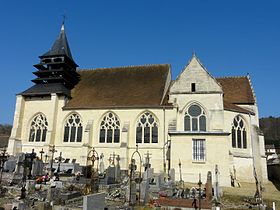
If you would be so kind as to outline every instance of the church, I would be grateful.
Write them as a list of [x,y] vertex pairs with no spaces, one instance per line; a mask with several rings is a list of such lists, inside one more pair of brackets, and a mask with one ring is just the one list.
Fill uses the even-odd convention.
[[171,66],[167,64],[146,65],[91,69],[79,69],[71,54],[63,24],[61,30],[51,49],[39,57],[40,61],[33,66],[37,69],[32,73],[37,77],[31,81],[35,84],[28,89],[17,94],[12,133],[9,139],[8,152],[14,155],[20,152],[30,152],[33,148],[37,154],[42,150],[49,151],[49,146],[54,144],[57,151],[56,156],[61,152],[64,157],[74,159],[82,165],[87,165],[87,153],[94,147],[97,152],[104,155],[105,165],[109,165],[106,160],[113,154],[120,155],[120,165],[122,169],[128,169],[131,159],[132,153],[138,150],[143,160],[148,152],[151,157],[150,163],[156,172],[175,170],[176,181],[180,179],[189,182],[197,182],[200,173],[204,183],[208,171],[219,173],[219,179],[222,186],[230,186],[232,174],[241,182],[255,182],[254,173],[264,183],[267,179],[267,173],[263,134],[259,128],[259,119],[257,101],[249,76],[228,77],[216,78],[212,76],[195,54],[174,81],[171,76]]

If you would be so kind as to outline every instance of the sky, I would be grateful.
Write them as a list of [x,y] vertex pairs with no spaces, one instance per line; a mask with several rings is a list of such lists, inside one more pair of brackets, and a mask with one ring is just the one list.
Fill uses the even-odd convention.
[[280,0],[265,1],[251,0],[121,0],[82,0],[50,0],[46,1],[32,0],[10,0],[1,2],[0,13],[0,69],[1,73],[0,80],[1,97],[0,102],[0,123],[12,124],[15,107],[16,94],[21,92],[32,86],[31,80],[35,78],[33,65],[39,62],[39,56],[49,50],[59,33],[64,14],[66,16],[65,25],[67,36],[74,59],[81,69],[122,66],[169,63],[172,68],[172,78],[175,79],[190,59],[194,51],[206,68],[214,77],[250,75],[259,108],[260,117],[275,116],[280,116],[280,69],[278,63],[280,59]]

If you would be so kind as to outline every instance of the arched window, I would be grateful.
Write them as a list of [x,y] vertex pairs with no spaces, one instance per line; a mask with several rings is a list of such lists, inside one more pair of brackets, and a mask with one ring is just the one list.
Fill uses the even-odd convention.
[[99,142],[102,143],[119,143],[120,141],[120,122],[117,116],[111,112],[109,112],[104,116],[100,126],[100,135]]
[[64,142],[81,142],[82,140],[82,136],[83,128],[81,119],[79,115],[75,113],[73,113],[67,118],[64,129]]
[[158,143],[158,124],[155,118],[151,113],[147,112],[143,113],[137,122],[136,133],[136,143]]
[[236,116],[233,121],[232,130],[232,147],[235,148],[247,148],[247,136],[246,127],[244,121],[240,116]]
[[205,112],[200,106],[196,105],[191,105],[187,110],[185,113],[184,122],[184,130],[187,131],[206,131],[206,117]]
[[45,142],[46,140],[46,136],[48,124],[46,117],[42,114],[39,114],[35,116],[31,123],[29,139],[29,142]]

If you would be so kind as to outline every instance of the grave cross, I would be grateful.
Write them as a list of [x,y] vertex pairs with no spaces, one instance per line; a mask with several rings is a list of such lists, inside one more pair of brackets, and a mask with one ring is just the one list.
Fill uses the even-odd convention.
[[143,166],[144,166],[145,170],[145,171],[149,168],[151,167],[150,161],[151,157],[149,157],[153,154],[149,153],[149,151],[146,151],[148,152],[144,155],[147,156],[145,158],[145,162]]
[[49,148],[49,152],[51,152],[51,174],[52,176],[53,168],[53,161],[54,153],[58,151],[56,150],[55,149],[55,145],[50,145]]
[[33,160],[36,158],[36,152],[35,154],[34,150],[33,148],[31,153],[27,153],[26,156],[26,157],[30,159],[29,162],[29,170],[28,179],[31,179],[32,175],[31,173],[32,171]]
[[43,151],[43,147],[42,150],[39,152],[41,156],[41,160],[43,161],[43,154],[46,152]]
[[47,154],[44,155],[45,159],[45,162],[46,164],[49,157],[49,155]]
[[112,155],[111,153],[109,159],[109,164],[113,166],[115,166],[115,161],[116,155],[114,151]]
[[60,171],[60,166],[61,162],[65,160],[62,156],[62,152],[61,151],[59,157],[58,157],[54,159],[58,161],[58,164],[57,173],[61,172]]
[[179,160],[179,170],[180,178],[180,182],[182,182],[182,177],[181,168],[181,164],[182,166],[180,159]]
[[1,152],[0,159],[0,185],[2,181],[2,174],[4,166],[4,164],[7,160],[9,156],[6,152],[7,151],[6,147],[4,147]]

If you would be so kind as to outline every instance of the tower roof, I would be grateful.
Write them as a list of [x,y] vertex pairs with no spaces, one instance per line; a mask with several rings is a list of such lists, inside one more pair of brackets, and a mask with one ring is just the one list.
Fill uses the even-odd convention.
[[66,34],[64,28],[64,24],[63,22],[60,33],[58,37],[49,51],[43,54],[40,58],[56,56],[62,56],[60,55],[66,56],[72,60],[73,61],[72,55],[70,49],[67,39]]

